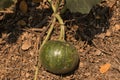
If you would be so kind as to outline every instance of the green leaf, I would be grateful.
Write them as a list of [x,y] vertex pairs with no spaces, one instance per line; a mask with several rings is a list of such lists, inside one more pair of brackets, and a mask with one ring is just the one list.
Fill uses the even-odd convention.
[[5,10],[3,9],[8,8],[12,6],[13,4],[14,6],[17,0],[0,0],[0,10]]
[[102,1],[103,0],[64,0],[66,1],[66,5],[67,9],[69,9],[71,12],[76,13],[74,12],[79,12],[83,14],[88,13],[89,13],[90,9],[95,5]]

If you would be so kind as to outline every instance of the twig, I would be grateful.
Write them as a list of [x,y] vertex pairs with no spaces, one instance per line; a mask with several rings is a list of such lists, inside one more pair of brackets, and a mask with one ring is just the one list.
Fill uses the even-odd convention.
[[102,52],[106,54],[111,55],[110,53],[98,47],[97,45],[93,40],[92,42],[94,46],[95,47]]
[[0,13],[15,13],[12,11],[0,11]]
[[34,80],[37,80],[37,76],[39,68],[38,65],[36,68]]

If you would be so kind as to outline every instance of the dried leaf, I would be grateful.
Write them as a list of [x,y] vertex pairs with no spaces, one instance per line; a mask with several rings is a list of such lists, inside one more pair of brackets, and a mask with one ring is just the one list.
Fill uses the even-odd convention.
[[17,23],[17,25],[21,26],[25,26],[27,23],[23,20],[19,20]]
[[111,65],[110,63],[107,63],[103,65],[100,67],[100,73],[104,73],[108,71]]
[[120,24],[116,24],[112,29],[114,32],[117,31],[119,31],[120,29]]
[[20,2],[19,9],[24,13],[26,13],[28,10],[28,6],[25,0],[23,0]]
[[106,37],[107,35],[107,37],[111,36],[112,32],[113,31],[107,30],[105,34]]
[[31,46],[31,42],[26,40],[27,41],[23,41],[25,42],[23,43],[21,48],[23,49],[21,50],[28,50]]

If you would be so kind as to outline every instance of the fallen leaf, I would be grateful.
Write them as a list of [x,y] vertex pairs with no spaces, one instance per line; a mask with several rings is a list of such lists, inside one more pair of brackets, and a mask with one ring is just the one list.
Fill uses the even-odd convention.
[[23,32],[21,36],[21,40],[24,40],[29,37],[28,35],[30,34],[27,32]]
[[26,13],[28,9],[28,6],[25,0],[23,0],[20,2],[19,9],[24,13]]
[[114,32],[117,31],[119,31],[120,29],[120,24],[116,24],[112,29]]
[[80,62],[80,67],[84,67],[84,63],[82,62]]
[[105,37],[105,33],[102,33],[96,36],[98,38],[104,39]]
[[27,23],[23,20],[19,20],[17,23],[17,25],[21,26],[25,26]]
[[100,67],[100,73],[104,73],[108,71],[111,65],[110,63],[107,63],[103,65]]
[[31,46],[31,42],[26,40],[27,41],[23,41],[25,42],[23,43],[21,48],[23,49],[21,50],[28,50]]
[[25,74],[26,78],[27,78],[31,75],[28,73]]
[[95,55],[99,56],[102,52],[98,49],[94,52],[94,56]]
[[110,35],[111,37],[112,31],[108,30],[107,30],[107,33],[106,31],[105,36],[109,37]]

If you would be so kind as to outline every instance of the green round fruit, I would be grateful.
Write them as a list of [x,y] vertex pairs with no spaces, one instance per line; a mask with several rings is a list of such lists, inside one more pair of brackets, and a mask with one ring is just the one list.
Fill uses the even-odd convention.
[[75,47],[66,42],[58,41],[51,41],[53,40],[46,42],[42,48],[41,47],[40,54],[40,60],[42,65],[47,71],[57,74],[64,74],[70,72],[75,69],[78,64],[79,60],[79,56]]

